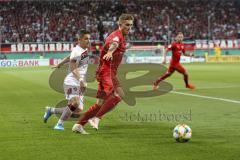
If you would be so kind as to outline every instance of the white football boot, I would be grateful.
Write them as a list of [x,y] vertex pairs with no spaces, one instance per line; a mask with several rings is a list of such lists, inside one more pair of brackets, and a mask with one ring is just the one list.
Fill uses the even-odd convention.
[[97,130],[98,130],[98,127],[100,120],[98,117],[94,117],[88,120],[88,121],[93,128]]
[[74,124],[73,128],[72,126],[72,131],[76,133],[84,134],[88,134],[90,133],[86,132],[81,124]]

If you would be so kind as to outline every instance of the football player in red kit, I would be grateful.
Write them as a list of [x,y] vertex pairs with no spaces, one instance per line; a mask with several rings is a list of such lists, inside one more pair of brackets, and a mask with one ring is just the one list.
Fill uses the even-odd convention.
[[196,89],[195,88],[193,85],[189,84],[189,80],[188,82],[189,77],[187,72],[185,68],[181,65],[180,60],[182,54],[185,56],[189,56],[191,55],[187,55],[184,48],[184,44],[182,43],[183,39],[183,34],[182,32],[178,32],[176,37],[175,42],[174,42],[170,45],[168,47],[164,53],[164,59],[163,63],[166,63],[166,55],[168,51],[172,51],[172,59],[171,59],[169,67],[166,73],[164,74],[155,81],[153,85],[153,90],[156,90],[158,87],[159,83],[165,79],[170,76],[176,71],[177,71],[183,75],[186,88],[192,89]]
[[117,75],[117,70],[122,60],[122,58],[126,49],[126,37],[129,33],[131,28],[133,25],[133,21],[134,19],[132,15],[128,14],[122,14],[119,18],[118,22],[119,28],[113,32],[107,37],[104,45],[101,51],[100,62],[96,74],[96,78],[99,83],[98,84],[97,98],[97,102],[91,106],[88,110],[73,127],[72,130],[79,133],[86,134],[88,133],[82,128],[88,121],[93,128],[98,129],[99,122],[104,115],[118,104],[124,96],[124,93],[120,85]]

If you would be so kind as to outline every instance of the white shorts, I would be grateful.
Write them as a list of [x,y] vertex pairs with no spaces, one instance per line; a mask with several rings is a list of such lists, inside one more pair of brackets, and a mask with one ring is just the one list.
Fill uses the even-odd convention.
[[74,97],[78,97],[79,99],[79,106],[78,108],[82,110],[83,110],[84,103],[83,98],[84,100],[84,96],[82,92],[81,94],[80,88],[79,86],[69,85],[64,84],[64,86],[63,86],[66,99],[69,100]]

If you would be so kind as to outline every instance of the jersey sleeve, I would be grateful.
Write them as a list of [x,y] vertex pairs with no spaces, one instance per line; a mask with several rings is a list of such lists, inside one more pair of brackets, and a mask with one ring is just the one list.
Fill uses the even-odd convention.
[[108,42],[109,45],[113,42],[119,43],[120,41],[120,35],[119,37],[116,33],[115,35],[110,36],[107,42]]
[[107,47],[107,51],[109,49],[110,45],[114,42],[115,42],[119,44],[121,39],[120,38],[117,34],[115,34],[113,35],[108,37],[105,43]]
[[119,43],[120,39],[118,36],[116,36],[112,38],[111,42],[115,42]]

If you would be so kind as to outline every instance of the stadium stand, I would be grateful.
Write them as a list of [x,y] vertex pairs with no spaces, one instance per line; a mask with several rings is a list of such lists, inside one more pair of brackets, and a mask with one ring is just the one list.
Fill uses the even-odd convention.
[[140,0],[132,1],[128,0],[116,1],[90,1],[32,1],[28,2],[24,1],[1,1],[0,15],[1,31],[1,43],[22,42],[40,42],[44,41],[48,42],[61,41],[65,41],[72,42],[79,29],[86,28],[91,31],[93,40],[103,40],[106,35],[114,29],[118,15],[124,12],[133,13],[135,18],[134,29],[130,37],[131,40],[167,40],[168,29],[173,38],[176,31],[181,31],[190,39],[208,39],[208,17],[210,18],[211,30],[211,39],[235,39],[240,38],[240,3],[236,0],[213,0],[209,1],[205,0],[170,0],[148,1]]

